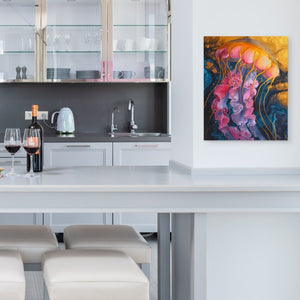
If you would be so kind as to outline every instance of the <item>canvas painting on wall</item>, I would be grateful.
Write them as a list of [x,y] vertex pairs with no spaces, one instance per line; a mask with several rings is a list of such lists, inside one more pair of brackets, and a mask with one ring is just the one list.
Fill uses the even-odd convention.
[[204,37],[204,140],[288,140],[288,38],[281,36],[254,37]]

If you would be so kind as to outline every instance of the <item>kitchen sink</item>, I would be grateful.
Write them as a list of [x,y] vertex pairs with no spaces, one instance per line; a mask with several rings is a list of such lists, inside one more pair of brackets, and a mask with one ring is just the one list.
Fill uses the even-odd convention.
[[110,133],[108,134],[112,137],[154,137],[167,136],[166,134],[158,133],[124,133],[118,132],[120,133],[113,133],[115,134]]

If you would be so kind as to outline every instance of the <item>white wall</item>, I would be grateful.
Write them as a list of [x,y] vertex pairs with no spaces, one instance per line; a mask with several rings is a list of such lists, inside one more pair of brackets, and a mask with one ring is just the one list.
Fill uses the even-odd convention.
[[[300,167],[300,148],[299,119],[300,103],[298,93],[300,78],[300,73],[298,69],[300,62],[299,50],[300,46],[300,20],[299,16],[300,2],[296,0],[255,0],[251,1],[229,0],[206,1],[202,0],[189,0],[185,1],[173,0],[173,7],[172,20],[173,24],[172,47],[172,79],[173,83],[172,96],[173,139],[174,147],[173,159],[194,168],[263,168]],[[237,36],[249,35],[253,36],[257,35],[274,36],[283,35],[289,37],[289,114],[288,118],[289,132],[289,141],[204,141],[203,132],[203,36],[220,36],[222,35]]]
[[256,214],[223,214],[221,215],[210,215],[208,219],[208,233],[207,254],[208,296],[206,300],[300,300],[300,219],[298,214]]
[[[255,0],[251,1],[235,0],[172,0],[172,125],[173,159],[192,168],[279,168],[300,167],[300,127],[298,115],[300,111],[300,103],[298,93],[300,78],[298,71],[300,64],[299,50],[300,46],[300,3],[296,0]],[[203,141],[203,36],[212,36],[214,35],[284,35],[289,37],[289,142],[265,142],[255,141],[251,142]],[[207,268],[208,300],[283,300],[300,300],[300,214],[208,214]]]

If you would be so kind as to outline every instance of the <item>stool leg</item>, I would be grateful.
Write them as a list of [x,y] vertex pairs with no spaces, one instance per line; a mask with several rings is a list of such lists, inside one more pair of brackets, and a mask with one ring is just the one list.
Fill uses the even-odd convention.
[[37,271],[42,271],[42,268],[40,263],[24,263],[24,271],[32,272]]
[[150,264],[146,263],[148,264],[144,263],[146,264],[141,264],[140,267],[141,269],[149,280],[150,282]]
[[50,300],[47,289],[45,282],[43,281],[44,295],[44,300]]
[[157,249],[158,257],[158,300],[171,300],[171,291],[170,286],[171,288],[170,259],[170,213],[159,213],[158,216],[158,251]]

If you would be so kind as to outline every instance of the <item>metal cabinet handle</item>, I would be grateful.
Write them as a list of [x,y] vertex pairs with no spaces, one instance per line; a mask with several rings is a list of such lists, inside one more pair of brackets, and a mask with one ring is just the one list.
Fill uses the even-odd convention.
[[157,144],[149,144],[151,145],[144,144],[140,145],[136,144],[135,147],[140,148],[156,148],[160,146]]
[[91,147],[91,145],[66,145],[67,148],[87,148]]

